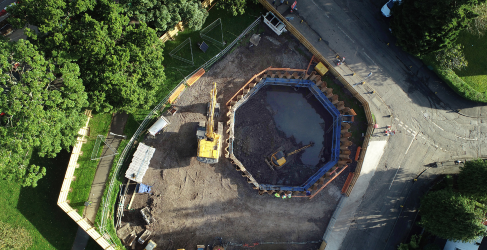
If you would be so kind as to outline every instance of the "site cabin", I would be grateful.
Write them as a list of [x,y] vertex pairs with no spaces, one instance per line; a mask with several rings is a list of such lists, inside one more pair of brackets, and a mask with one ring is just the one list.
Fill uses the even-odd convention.
[[270,27],[277,35],[281,35],[282,33],[287,31],[286,28],[285,24],[278,19],[272,12],[268,12],[263,16],[264,18],[264,23]]
[[157,121],[148,129],[148,133],[154,136],[159,132],[164,129],[164,128],[170,124],[168,120],[163,116],[160,116]]

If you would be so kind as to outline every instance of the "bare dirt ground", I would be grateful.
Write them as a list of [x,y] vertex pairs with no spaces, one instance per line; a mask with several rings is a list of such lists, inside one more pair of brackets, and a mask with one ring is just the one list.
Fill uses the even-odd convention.
[[[210,165],[201,163],[196,160],[197,139],[195,134],[198,121],[206,121],[206,104],[210,99],[210,90],[214,81],[218,85],[218,99],[223,109],[218,121],[227,122],[225,102],[255,74],[270,66],[277,67],[306,68],[309,59],[296,51],[301,45],[294,39],[283,36],[279,37],[266,28],[259,45],[250,49],[246,43],[229,54],[216,64],[194,85],[186,90],[176,104],[180,110],[173,116],[167,116],[171,123],[164,132],[153,138],[145,138],[144,143],[157,148],[143,182],[153,186],[151,194],[137,194],[130,211],[126,211],[122,221],[131,225],[140,234],[145,226],[139,211],[148,205],[156,221],[147,227],[156,234],[151,238],[158,244],[157,249],[171,249],[183,248],[187,250],[196,249],[196,244],[212,244],[217,236],[223,238],[223,242],[241,243],[268,242],[291,242],[320,241],[340,197],[340,193],[346,174],[338,177],[313,199],[303,198],[282,199],[267,195],[260,196],[222,155],[218,164]],[[320,244],[286,245],[262,245],[254,249],[317,249]],[[230,246],[226,249],[239,249],[242,247]],[[136,249],[143,249],[141,244]],[[124,207],[128,205],[129,196]]]

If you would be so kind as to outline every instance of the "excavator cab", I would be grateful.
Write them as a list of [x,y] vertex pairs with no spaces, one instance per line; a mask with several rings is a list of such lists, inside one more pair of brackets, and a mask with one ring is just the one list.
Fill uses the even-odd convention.
[[295,154],[300,152],[314,145],[314,142],[310,142],[310,144],[306,145],[287,154],[283,151],[283,147],[279,147],[279,149],[273,154],[269,157],[265,157],[265,161],[269,167],[273,170],[277,170],[287,163],[286,157],[288,157]]
[[272,164],[277,167],[279,167],[285,164],[286,162],[285,156],[286,156],[284,152],[283,151],[279,151],[275,153],[274,153],[271,158]]

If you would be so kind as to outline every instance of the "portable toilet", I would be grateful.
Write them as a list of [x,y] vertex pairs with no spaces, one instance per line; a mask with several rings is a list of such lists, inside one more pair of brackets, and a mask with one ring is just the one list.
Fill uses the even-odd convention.
[[153,135],[154,136],[168,125],[170,124],[168,120],[163,116],[160,116],[157,121],[148,129],[149,134]]

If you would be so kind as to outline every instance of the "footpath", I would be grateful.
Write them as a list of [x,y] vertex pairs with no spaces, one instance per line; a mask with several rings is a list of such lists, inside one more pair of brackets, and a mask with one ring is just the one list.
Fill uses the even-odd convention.
[[[108,136],[106,138],[106,143],[109,147],[103,144],[102,156],[107,156],[101,159],[100,159],[94,179],[91,186],[91,189],[88,201],[92,204],[86,208],[83,216],[93,223],[95,222],[96,215],[101,203],[106,181],[107,181],[111,167],[115,156],[112,151],[112,149],[116,151],[122,139],[122,135],[128,118],[128,114],[115,114],[112,119]],[[90,237],[85,231],[78,227],[77,235],[73,244],[72,250],[84,250]]]

